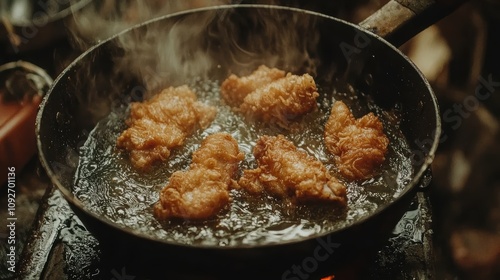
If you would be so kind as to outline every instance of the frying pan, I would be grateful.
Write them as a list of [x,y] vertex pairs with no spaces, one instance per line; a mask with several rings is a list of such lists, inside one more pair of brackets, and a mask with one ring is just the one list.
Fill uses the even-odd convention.
[[[311,264],[319,247],[330,253],[327,260],[339,264],[362,248],[373,247],[388,234],[405,211],[417,191],[430,182],[429,168],[438,144],[441,130],[438,104],[429,84],[412,62],[390,43],[373,32],[379,32],[399,45],[422,28],[426,19],[433,21],[451,11],[456,5],[449,6],[428,1],[413,4],[409,1],[391,2],[359,26],[329,16],[293,8],[262,5],[223,6],[193,10],[160,17],[129,29],[93,47],[79,57],[61,73],[44,99],[37,118],[38,147],[40,159],[52,181],[68,201],[75,212],[108,250],[110,256],[130,256],[131,262],[150,271],[162,271],[186,266],[219,273],[259,266],[273,267],[282,278],[293,264]],[[231,73],[247,73],[261,64],[278,67],[297,73],[310,72],[323,87],[333,89],[325,95],[346,91],[370,101],[384,112],[396,112],[397,118],[395,122],[409,145],[407,158],[411,159],[411,177],[407,180],[395,182],[400,190],[390,202],[384,203],[369,213],[341,227],[281,242],[222,246],[211,244],[191,244],[175,240],[158,238],[119,223],[92,209],[73,193],[80,156],[80,149],[97,123],[111,112],[145,96],[166,85],[180,85],[191,79],[221,81]],[[281,34],[289,37],[281,41],[276,39]],[[133,40],[144,44],[129,46]],[[415,17],[421,22],[414,26]],[[150,34],[151,30],[162,31]],[[173,34],[184,36],[168,37]]]

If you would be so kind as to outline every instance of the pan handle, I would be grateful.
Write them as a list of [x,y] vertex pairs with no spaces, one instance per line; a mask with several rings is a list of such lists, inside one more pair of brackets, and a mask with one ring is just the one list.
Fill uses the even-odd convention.
[[376,12],[361,22],[360,26],[384,38],[396,46],[400,46],[418,33],[451,13],[468,0],[391,0]]

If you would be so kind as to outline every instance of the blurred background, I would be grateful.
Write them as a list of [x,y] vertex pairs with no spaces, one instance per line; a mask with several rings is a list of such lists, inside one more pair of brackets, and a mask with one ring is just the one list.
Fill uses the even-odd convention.
[[[500,279],[500,10],[500,0],[470,0],[451,15],[426,29],[399,48],[419,67],[430,82],[439,100],[444,131],[437,155],[432,165],[433,179],[428,195],[432,205],[432,226],[434,279]],[[283,5],[304,8],[337,17],[353,23],[359,23],[385,4],[384,0],[245,1],[201,0],[183,1],[179,0],[125,1],[112,0],[94,1],[55,1],[5,0],[0,3],[0,65],[21,60],[34,64],[18,68],[22,73],[29,72],[31,76],[13,75],[30,85],[31,89],[13,89],[9,79],[1,72],[0,126],[0,168],[15,165],[17,169],[17,212],[18,217],[17,238],[24,240],[28,237],[43,195],[50,184],[38,161],[34,144],[34,113],[40,100],[36,91],[44,91],[51,82],[66,66],[89,47],[126,28],[156,16],[194,8],[232,3],[259,3]],[[7,204],[6,178],[2,178],[0,220],[5,220]],[[12,97],[5,92],[35,92],[28,96]],[[7,236],[3,228],[0,232],[0,242],[6,240]],[[28,129],[14,130],[9,123]],[[23,118],[14,118],[27,110]],[[2,247],[0,258],[6,257]]]

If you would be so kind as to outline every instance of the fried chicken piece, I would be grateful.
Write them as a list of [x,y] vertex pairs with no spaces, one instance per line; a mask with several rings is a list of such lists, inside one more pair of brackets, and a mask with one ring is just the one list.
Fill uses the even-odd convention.
[[284,71],[273,68],[271,69],[262,65],[249,76],[239,77],[232,75],[223,82],[221,86],[221,94],[226,103],[244,114],[248,118],[272,124],[276,124],[281,127],[289,129],[291,121],[295,120],[307,113],[314,110],[317,106],[316,100],[319,95],[313,78],[307,74],[300,76],[289,73],[285,75]]
[[276,124],[283,128],[290,128],[290,123],[305,114],[312,111],[317,108],[317,104],[316,100],[319,95],[314,80],[308,73],[301,76],[293,75],[289,73],[283,78],[275,81],[257,89],[246,96],[243,103],[239,108],[241,112],[249,118],[272,124]]
[[366,179],[372,177],[376,172],[380,165],[384,162],[389,140],[384,133],[381,121],[372,112],[356,120],[348,107],[341,101],[336,101],[332,107],[331,114],[325,126],[324,139],[327,150],[335,156],[335,161],[340,172],[345,177],[353,180]]
[[244,154],[239,151],[238,143],[236,141],[230,134],[224,133],[216,133],[207,137],[203,142],[199,149],[193,153],[192,158],[191,169],[201,168],[205,168],[217,171],[221,174],[224,184],[229,185],[233,183],[232,177],[237,173],[238,167],[238,163],[244,158]]
[[179,218],[191,220],[201,220],[210,218],[214,216],[227,205],[230,201],[228,186],[223,182],[221,173],[207,168],[197,168],[191,170],[175,172],[170,178],[168,185],[161,191],[159,202],[155,205],[154,210],[155,215],[158,219],[163,220],[175,218]]
[[197,129],[208,127],[215,117],[217,113],[217,108],[198,102],[195,93],[186,86],[181,86],[176,88],[170,87],[148,100],[143,102],[135,102],[131,104],[130,115],[126,122],[128,127],[117,139],[117,147],[128,151],[131,162],[134,167],[141,170],[148,170],[154,163],[166,160],[170,155],[171,149],[178,147],[184,144],[185,139]]
[[330,175],[325,166],[319,161],[305,152],[297,149],[292,142],[288,141],[282,134],[278,136],[264,136],[260,137],[253,151],[258,167],[252,170],[245,170],[239,181],[239,186],[250,193],[257,194],[261,193],[265,191],[276,197],[289,198],[296,202],[322,201],[336,204],[340,206],[346,206],[347,202],[346,191],[346,187],[334,177]]
[[226,80],[224,80],[221,86],[221,96],[229,106],[238,108],[242,104],[245,97],[250,93],[262,86],[284,77],[285,77],[285,72],[281,70],[274,68],[271,69],[264,65],[260,65],[254,72],[247,76],[239,77],[233,74],[229,76]]
[[232,179],[237,172],[239,162],[244,158],[243,154],[239,152],[238,144],[232,136],[226,133],[216,133],[205,138],[199,149],[193,153],[193,159],[189,170],[174,172],[170,178],[168,185],[164,187],[160,194],[160,199],[154,207],[154,212],[157,218],[163,220],[173,218],[180,218],[192,220],[201,220],[211,218],[224,208],[230,202],[229,189],[230,185],[236,182]]

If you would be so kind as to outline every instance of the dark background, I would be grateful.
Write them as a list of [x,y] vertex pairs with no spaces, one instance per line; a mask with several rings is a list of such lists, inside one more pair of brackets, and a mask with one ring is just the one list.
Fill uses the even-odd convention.
[[[432,166],[434,177],[429,195],[433,206],[433,237],[435,248],[435,279],[500,279],[500,78],[500,2],[491,0],[471,0],[450,16],[442,20],[408,42],[400,48],[420,67],[431,83],[439,100],[446,140],[441,143],[435,160]],[[63,26],[61,36],[57,36],[49,42],[25,51],[13,52],[5,40],[0,41],[0,64],[18,60],[30,61],[44,68],[54,78],[80,53],[94,42],[90,38],[79,42],[70,36],[64,21],[57,24]],[[28,235],[40,201],[46,189],[50,184],[35,155],[23,168],[17,171],[17,237],[21,245],[17,248],[19,256]],[[275,3],[300,7],[332,15],[355,23],[359,22],[383,5],[386,1],[317,1],[257,1],[261,3]],[[477,105],[465,107],[479,85],[482,79],[493,81],[493,89],[485,100],[479,100]],[[190,2],[195,6],[211,5],[222,1],[183,1],[172,9],[188,9]],[[6,186],[1,186],[0,205],[0,220],[6,220]],[[0,258],[2,262],[0,267],[4,268],[6,229],[0,229]],[[456,106],[461,106],[466,109],[460,114]],[[450,121],[450,116],[459,117]],[[0,30],[0,36],[6,33]],[[443,114],[448,113],[448,119]]]

